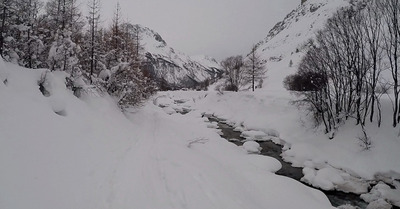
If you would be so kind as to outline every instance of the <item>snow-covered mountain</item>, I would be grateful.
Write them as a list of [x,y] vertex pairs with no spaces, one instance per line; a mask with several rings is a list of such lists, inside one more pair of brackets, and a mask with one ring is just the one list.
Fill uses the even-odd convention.
[[191,57],[169,46],[158,33],[146,27],[135,25],[139,28],[141,37],[142,38],[141,43],[144,48],[145,59],[147,62],[147,69],[151,70],[154,74],[171,88],[182,87],[188,87],[193,88],[206,81],[211,81],[218,77],[222,71],[220,65],[215,59],[205,56],[201,56]]
[[285,56],[300,50],[302,45],[310,38],[314,37],[316,31],[322,29],[325,23],[338,9],[349,5],[349,0],[307,0],[286,16],[283,20],[279,22],[270,30],[268,34],[263,40],[259,42],[259,49],[265,58],[269,58],[269,60],[274,61],[280,60]]
[[[266,37],[257,44],[258,48],[258,52],[265,61],[267,61],[268,77],[267,85],[265,87],[279,90],[283,89],[282,81],[286,76],[295,72],[297,65],[304,53],[307,41],[311,38],[315,37],[315,33],[319,30],[322,29],[327,20],[339,9],[350,5],[350,2],[357,2],[350,0],[307,0],[301,4],[291,12],[281,21],[276,24],[269,32]],[[283,71],[282,66],[286,67]],[[288,67],[290,65],[293,67]]]

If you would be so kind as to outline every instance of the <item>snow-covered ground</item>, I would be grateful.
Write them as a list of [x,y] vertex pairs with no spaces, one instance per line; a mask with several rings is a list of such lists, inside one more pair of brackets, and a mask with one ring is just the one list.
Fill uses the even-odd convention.
[[[252,92],[226,92],[222,94],[216,91],[198,92],[188,91],[160,92],[140,108],[122,113],[107,95],[85,94],[80,100],[64,87],[64,73],[49,73],[46,87],[51,96],[44,96],[39,90],[38,82],[45,71],[25,69],[0,61],[0,208],[10,209],[31,208],[140,208],[158,209],[179,208],[297,208],[313,209],[332,208],[327,198],[320,192],[291,179],[273,174],[282,167],[277,160],[256,154],[259,150],[259,145],[251,140],[271,140],[284,145],[283,159],[303,168],[305,182],[321,188],[366,193],[368,189],[368,180],[382,181],[361,198],[372,203],[370,208],[383,208],[387,201],[399,206],[400,174],[400,147],[399,130],[391,127],[390,118],[390,99],[382,98],[383,119],[382,128],[377,128],[376,124],[367,124],[366,130],[372,141],[372,149],[363,150],[358,139],[362,131],[351,119],[339,129],[332,140],[312,124],[308,113],[290,103],[297,98],[282,87],[284,76],[294,72],[303,52],[296,53],[296,49],[322,25],[324,20],[347,1],[321,0],[309,0],[289,17],[282,32],[265,40],[259,52],[267,62],[268,73],[263,88]],[[223,119],[240,131],[248,141],[242,148],[221,139],[215,123],[209,123],[203,113],[212,114]],[[290,60],[294,66],[289,67]]]
[[[254,92],[226,92],[222,94],[215,92],[168,92],[160,93],[159,105],[168,113],[179,114],[182,108],[193,111],[187,115],[200,114],[212,114],[219,118],[224,119],[238,130],[242,131],[242,136],[250,141],[254,140],[258,141],[271,140],[284,146],[283,158],[299,167],[304,167],[303,171],[305,175],[302,181],[325,190],[336,190],[361,194],[368,193],[371,181],[385,181],[396,188],[392,189],[388,186],[372,189],[371,195],[365,195],[367,203],[383,199],[395,205],[399,205],[400,196],[398,196],[400,189],[399,185],[400,171],[400,152],[400,141],[397,136],[398,130],[391,127],[390,120],[386,121],[381,128],[377,128],[375,124],[368,124],[367,132],[371,138],[373,147],[369,150],[364,150],[358,138],[361,133],[361,129],[355,125],[355,121],[349,120],[346,125],[340,128],[336,136],[332,140],[320,130],[314,127],[307,113],[291,104],[295,97],[289,94],[278,94],[273,90],[264,89]],[[245,144],[244,149],[251,153],[257,153],[259,148],[256,143]],[[389,118],[390,107],[389,100],[384,100],[387,106],[384,118]]]
[[[0,208],[9,209],[32,208],[159,208],[266,208],[332,208],[327,198],[320,192],[291,179],[273,174],[282,166],[277,160],[268,157],[250,154],[242,147],[238,147],[221,138],[214,128],[208,128],[209,123],[201,116],[201,107],[185,115],[163,110],[159,104],[164,103],[171,107],[181,105],[193,109],[198,105],[206,105],[207,93],[185,92],[189,97],[181,97],[179,101],[175,101],[173,93],[162,94],[139,109],[129,113],[122,114],[108,96],[86,95],[80,100],[64,87],[64,73],[49,73],[46,87],[50,94],[47,98],[39,90],[38,81],[45,70],[33,70],[25,69],[6,63],[1,63],[0,104]],[[209,98],[218,98],[217,94]]]

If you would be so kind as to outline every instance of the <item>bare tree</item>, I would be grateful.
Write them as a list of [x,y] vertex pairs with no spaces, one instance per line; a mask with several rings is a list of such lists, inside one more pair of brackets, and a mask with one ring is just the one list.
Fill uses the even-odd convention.
[[226,90],[236,91],[237,92],[241,86],[242,86],[246,83],[243,57],[239,55],[240,56],[235,56],[229,57],[222,61],[221,65],[225,71],[226,81],[227,81]]
[[[379,2],[380,1],[376,0],[371,1],[369,7],[368,5],[363,13],[362,12],[363,17],[361,22],[366,40],[368,52],[368,58],[371,62],[371,69],[368,76],[367,81],[367,89],[370,89],[371,98],[366,102],[366,107],[367,109],[370,102],[370,115],[369,119],[371,123],[373,121],[375,110],[375,106],[380,105],[378,97],[376,90],[382,70],[381,62],[382,58],[382,22],[381,18],[382,12],[379,8]],[[378,127],[381,123],[381,112],[378,107],[377,119],[378,117]]]
[[383,39],[384,41],[384,48],[389,64],[392,76],[393,82],[393,94],[394,98],[393,105],[393,127],[396,127],[400,121],[399,100],[400,91],[399,82],[399,68],[400,42],[400,4],[398,0],[382,0],[380,2],[384,24],[382,31],[385,35]]
[[[338,124],[349,118],[354,118],[357,124],[364,127],[369,113],[370,121],[373,121],[375,105],[378,109],[377,118],[380,125],[380,95],[376,91],[382,70],[380,65],[381,55],[381,36],[385,34],[380,29],[381,21],[379,15],[379,10],[375,10],[376,4],[370,2],[364,7],[358,7],[358,5],[340,10],[331,18],[329,19],[325,28],[317,33],[315,43],[311,40],[309,45],[311,46],[299,65],[298,72],[294,75],[290,76],[285,79],[285,86],[290,90],[299,91],[303,96],[302,104],[308,104],[316,119],[316,121],[324,124],[326,132],[336,129]],[[396,117],[398,112],[394,111]]]
[[98,62],[99,58],[98,50],[99,46],[99,38],[98,36],[99,32],[100,10],[101,9],[100,0],[91,0],[88,5],[89,9],[89,14],[87,17],[89,25],[90,41],[89,49],[90,63],[90,72],[89,76],[90,82],[91,84],[93,81],[93,73],[97,71],[96,68],[96,62]]

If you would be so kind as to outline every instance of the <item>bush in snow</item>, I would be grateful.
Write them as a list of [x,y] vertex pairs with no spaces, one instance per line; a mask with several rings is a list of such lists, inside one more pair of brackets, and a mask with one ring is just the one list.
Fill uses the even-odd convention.
[[220,63],[225,71],[225,77],[226,81],[225,88],[224,90],[229,91],[235,91],[237,92],[246,82],[246,72],[244,66],[244,61],[242,56],[233,56],[227,58]]
[[46,71],[41,74],[40,80],[38,80],[38,83],[39,89],[41,92],[45,97],[49,97],[50,95],[49,88],[49,84],[48,77],[49,71],[46,70]]
[[145,77],[139,68],[135,66],[131,63],[121,63],[117,66],[111,69],[111,75],[106,85],[106,88],[109,94],[115,97],[118,103],[121,108],[126,108],[130,106],[135,106],[140,104],[144,100],[150,97],[156,90],[155,86],[152,81]]
[[66,77],[66,87],[71,90],[72,90],[75,96],[79,98],[81,97],[83,89],[84,89],[86,85],[84,79],[83,75],[80,68],[77,66],[75,66],[72,71],[69,77]]

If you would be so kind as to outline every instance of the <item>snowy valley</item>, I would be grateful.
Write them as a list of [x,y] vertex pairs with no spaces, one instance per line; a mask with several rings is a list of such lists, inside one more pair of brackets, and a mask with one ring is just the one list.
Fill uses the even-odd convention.
[[[296,104],[302,97],[284,87],[283,82],[287,76],[296,73],[307,51],[311,46],[307,44],[334,14],[338,9],[364,1],[336,0],[306,0],[272,28],[267,36],[257,44],[257,52],[265,63],[267,71],[261,85],[251,92],[248,84],[237,92],[225,91],[220,87],[225,84],[223,66],[214,59],[206,56],[188,56],[168,46],[158,33],[144,26],[132,25],[134,33],[141,33],[140,41],[131,45],[140,49],[141,61],[134,55],[126,56],[111,68],[105,66],[118,61],[111,59],[103,63],[93,75],[84,70],[76,77],[74,67],[69,70],[29,69],[10,59],[0,59],[0,209],[91,208],[205,209],[259,209],[263,208],[304,209],[385,209],[400,207],[400,146],[399,129],[392,126],[392,99],[390,93],[381,95],[382,124],[379,128],[375,122],[367,122],[363,128],[352,117],[336,128],[335,132],[325,133],[322,125],[316,125],[309,110]],[[150,79],[156,80],[158,92],[142,96],[137,106],[122,106],[120,102],[134,94],[146,94],[135,90],[139,86],[151,86]],[[126,68],[128,73],[138,73],[134,79],[145,77],[147,82],[133,85],[131,80],[115,80]],[[118,91],[110,91],[107,78],[131,87]],[[277,145],[279,159],[268,156],[266,142]],[[298,177],[288,177],[280,171],[292,166],[300,173]],[[372,145],[366,149],[360,139],[365,129]],[[222,126],[234,132],[235,137],[228,137]],[[65,84],[72,79],[72,87]],[[159,91],[162,87],[171,91]]]

